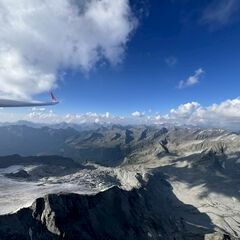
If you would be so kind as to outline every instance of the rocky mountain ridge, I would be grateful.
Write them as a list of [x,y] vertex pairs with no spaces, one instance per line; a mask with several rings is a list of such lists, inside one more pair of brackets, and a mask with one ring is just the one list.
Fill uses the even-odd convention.
[[147,183],[142,181],[142,187],[128,191],[115,187],[95,195],[59,194],[51,194],[36,200],[30,208],[23,209],[16,213],[10,215],[0,216],[0,235],[2,240],[7,239],[76,239],[167,239],[171,240],[194,239],[204,239],[204,235],[210,233],[214,232],[212,223],[207,215],[201,213],[195,208],[189,205],[185,205],[177,199],[173,193],[170,185],[165,181],[163,176],[159,173],[150,177]]
[[[133,190],[140,187],[139,176],[155,173],[160,174],[163,182],[168,182],[171,189],[165,193],[165,188],[160,181],[155,181],[154,188],[158,189],[158,183],[163,192],[156,190],[157,195],[172,195],[182,203],[181,208],[185,209],[184,205],[189,205],[202,214],[207,217],[209,231],[203,232],[200,239],[224,239],[224,233],[226,239],[240,239],[240,194],[239,190],[240,182],[240,134],[218,129],[206,129],[192,128],[144,126],[122,126],[115,125],[81,132],[70,129],[55,129],[45,128],[32,131],[42,133],[54,142],[55,137],[58,136],[57,144],[49,145],[49,148],[53,147],[50,152],[56,151],[69,160],[68,152],[74,155],[74,161],[70,159],[69,163],[77,164],[82,167],[74,167],[66,170],[61,164],[59,168],[37,166],[33,169],[27,169],[17,172],[8,172],[7,178],[14,179],[29,183],[40,181],[44,186],[43,192],[48,188],[65,184],[78,193],[78,189],[86,185],[96,191],[101,191],[113,186],[122,188],[118,195],[132,194],[131,192],[141,191],[144,196],[145,201],[138,209],[145,208],[151,197],[142,190]],[[32,128],[25,128],[21,131],[14,127],[10,132],[21,138],[23,142],[27,137]],[[53,197],[57,202],[62,200],[62,195],[57,194]],[[149,238],[159,239],[151,229]],[[156,206],[165,201],[156,196]],[[33,140],[33,146],[37,146],[38,137],[34,135],[37,141]],[[105,195],[113,188],[99,193]],[[141,212],[144,217],[151,213]],[[166,220],[159,209],[160,217]],[[47,197],[40,201],[49,202]],[[130,206],[128,211],[133,210],[135,206]],[[168,228],[175,229],[174,223]],[[185,239],[188,234],[182,238],[181,233],[179,239]],[[170,236],[165,235],[165,239],[171,239]],[[55,232],[53,237],[60,237]],[[65,151],[59,151],[60,146]],[[55,187],[53,193],[58,193]],[[31,217],[33,212],[30,207],[30,212]],[[218,235],[205,235],[214,234],[218,231]],[[88,239],[95,239],[90,235]],[[104,188],[100,187],[103,182]],[[93,215],[97,214],[94,209]],[[137,217],[134,215],[129,219]],[[189,234],[194,232],[188,230]],[[85,194],[84,198],[89,198]],[[167,212],[171,216],[172,212]]]

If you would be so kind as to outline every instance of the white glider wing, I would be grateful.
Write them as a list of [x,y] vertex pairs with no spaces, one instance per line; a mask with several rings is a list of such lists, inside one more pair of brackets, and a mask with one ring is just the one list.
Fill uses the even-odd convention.
[[52,92],[51,95],[51,101],[47,102],[33,101],[22,101],[6,99],[0,99],[0,107],[4,108],[7,107],[29,107],[46,106],[55,105],[59,103],[55,97],[54,96]]

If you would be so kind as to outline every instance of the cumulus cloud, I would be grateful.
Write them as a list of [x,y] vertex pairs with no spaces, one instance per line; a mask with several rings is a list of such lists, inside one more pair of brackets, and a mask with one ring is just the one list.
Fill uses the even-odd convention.
[[222,26],[224,26],[232,22],[235,18],[239,12],[240,6],[240,4],[238,0],[213,0],[207,7],[204,11],[201,20],[201,22],[205,24],[209,24],[212,29],[214,28],[218,28]]
[[[88,123],[118,123],[124,119],[117,116],[113,116],[108,112],[101,114],[90,112],[79,114],[57,114],[52,110],[41,108],[33,108],[32,111],[24,115],[20,116],[22,118],[18,119],[34,122],[47,123],[53,124],[54,123],[62,123],[60,122],[73,123],[79,124]],[[15,117],[19,118],[19,114]]]
[[94,67],[99,61],[104,60],[112,64],[116,64],[120,62],[124,53],[126,44],[132,32],[137,27],[137,22],[131,11],[129,1],[127,0],[79,0],[57,0],[53,1],[31,0],[23,0],[19,1],[11,0],[0,0],[0,95],[18,98],[30,98],[32,95],[47,91],[57,86],[58,72],[68,69],[80,69],[83,71],[88,71]]
[[176,109],[172,109],[170,110],[170,114],[167,116],[170,116],[172,118],[178,118],[180,116],[185,119],[189,119],[194,112],[195,112],[198,108],[199,110],[200,104],[196,102],[192,102],[190,103],[182,104]]
[[146,113],[137,111],[128,116],[117,116],[108,112],[104,113],[95,113],[91,112],[78,114],[59,114],[47,108],[33,108],[29,113],[10,113],[2,109],[0,111],[0,116],[1,122],[14,122],[20,120],[24,120],[39,123],[45,123],[50,124],[63,122],[80,124],[87,123],[97,123],[101,124],[105,123],[120,124],[168,124],[181,126],[184,125],[189,125],[203,127],[225,128],[235,130],[240,130],[240,98],[226,100],[218,104],[213,104],[209,106],[203,106],[197,102],[191,102],[182,104],[171,110],[166,114],[152,113]]
[[185,88],[198,84],[200,81],[200,79],[204,73],[203,69],[201,68],[200,68],[196,70],[194,74],[189,77],[185,80],[181,80],[179,83],[178,88],[181,89]]
[[167,123],[179,125],[189,125],[209,127],[219,127],[231,129],[235,129],[239,130],[240,120],[240,98],[235,98],[237,99],[232,99],[226,100],[218,104],[213,104],[209,106],[205,107],[200,104],[201,103],[193,102],[182,104],[176,108],[171,110],[168,114],[160,117],[155,115],[155,122],[160,123]]
[[133,117],[141,117],[145,116],[145,112],[142,112],[136,111],[131,114]]

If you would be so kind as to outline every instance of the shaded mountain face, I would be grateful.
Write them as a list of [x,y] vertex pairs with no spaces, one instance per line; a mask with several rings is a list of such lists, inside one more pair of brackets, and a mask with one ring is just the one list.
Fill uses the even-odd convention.
[[66,140],[73,138],[78,135],[77,131],[71,128],[61,129],[57,129],[57,130],[46,127],[38,128],[29,127],[25,126],[11,125],[13,126],[6,126],[0,127],[0,155],[4,156],[6,155],[19,154],[24,156],[41,155],[63,155],[64,152],[68,152],[70,156],[71,151],[65,143]]
[[156,174],[150,177],[148,183],[144,183],[140,189],[135,189],[127,191],[114,187],[106,191],[93,195],[61,194],[51,194],[42,198],[37,199],[30,208],[23,209],[14,214],[2,216],[0,216],[0,235],[2,240],[9,239],[15,240],[24,239],[66,239],[70,240],[81,239],[143,239],[181,240],[204,239],[204,235],[210,233],[214,232],[212,223],[208,216],[200,212],[192,206],[184,204],[176,198],[172,191],[171,186],[166,182],[161,174]]
[[[34,156],[24,157],[17,155],[12,155],[8,156],[0,157],[0,169],[12,168],[10,166],[19,166],[19,170],[4,174],[7,177],[15,180],[26,181],[36,181],[48,177],[55,177],[64,176],[69,174],[73,174],[82,169],[83,169],[83,166],[69,158],[58,156]],[[25,170],[25,168],[29,170]]]
[[17,154],[24,156],[40,155],[58,155],[66,157],[70,157],[80,163],[93,162],[107,166],[116,166],[121,164],[126,156],[130,153],[137,143],[145,139],[148,136],[142,136],[142,140],[139,140],[143,131],[151,133],[150,129],[135,128],[131,127],[114,126],[106,128],[107,127],[101,127],[97,129],[85,131],[78,131],[65,125],[64,128],[36,127],[38,128],[22,125],[10,125],[0,127],[0,155],[4,156],[8,155]]
[[65,167],[78,168],[82,166],[71,159],[59,156],[53,156],[55,155],[49,156],[35,156],[23,157],[19,155],[10,155],[8,156],[4,156],[0,157],[0,168],[5,168],[9,167],[13,165],[22,165],[26,166],[35,165],[43,165],[54,166]]
[[141,148],[143,144],[148,145],[150,140],[156,141],[168,131],[164,128],[160,129],[152,127],[136,127],[126,126],[126,127],[115,125],[107,127],[99,127],[98,129],[81,131],[76,131],[77,127],[71,128],[64,124],[63,128],[55,127],[33,127],[28,124],[28,126],[22,125],[16,125],[0,126],[0,156],[4,156],[8,155],[17,154],[24,156],[36,156],[57,155],[65,157],[69,157],[80,163],[91,162],[97,163],[106,166],[116,166],[122,164],[125,158],[135,150]]
[[[4,132],[7,136],[14,136],[20,141],[25,152],[29,151],[35,155],[41,155],[41,152],[53,153],[75,160],[71,162],[84,165],[88,162],[87,166],[93,163],[97,163],[96,170],[71,171],[76,167],[65,170],[60,167],[52,168],[52,165],[42,166],[30,170],[25,167],[18,172],[9,172],[7,178],[16,179],[27,182],[34,181],[41,181],[44,185],[41,193],[46,193],[46,188],[55,186],[54,193],[58,193],[57,189],[64,185],[74,187],[74,192],[81,193],[82,188],[78,191],[80,187],[86,186],[98,191],[114,185],[123,186],[129,190],[137,185],[135,175],[157,170],[166,176],[167,180],[171,185],[176,196],[182,202],[193,206],[210,218],[216,231],[228,234],[238,239],[240,238],[240,230],[239,226],[240,218],[240,197],[239,193],[240,179],[240,138],[238,134],[218,129],[205,129],[172,127],[168,128],[153,126],[119,126],[115,125],[86,131],[79,132],[71,128],[58,129],[44,128],[40,129],[26,128],[19,126],[7,130],[3,126]],[[10,153],[21,151],[10,144],[12,138],[7,138]],[[44,140],[43,149],[38,147],[39,142]],[[0,173],[4,184],[6,179]],[[30,142],[28,135],[34,136]],[[3,146],[5,141],[1,139]],[[104,188],[100,187],[103,182]],[[10,188],[12,183],[8,183]]]

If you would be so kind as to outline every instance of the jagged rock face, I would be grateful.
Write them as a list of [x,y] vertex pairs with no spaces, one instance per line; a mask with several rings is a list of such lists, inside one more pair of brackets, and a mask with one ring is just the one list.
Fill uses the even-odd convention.
[[[43,181],[51,186],[64,183],[76,184],[77,188],[83,185],[82,179],[89,177],[95,181],[90,186],[99,191],[96,183],[108,182],[107,186],[118,185],[128,185],[127,189],[131,189],[135,182],[129,176],[128,171],[134,173],[157,171],[162,172],[167,177],[167,181],[172,185],[174,194],[183,202],[196,207],[199,211],[207,214],[210,218],[215,230],[240,238],[240,229],[239,225],[240,219],[240,197],[239,193],[240,175],[240,138],[238,134],[216,129],[170,128],[163,128],[143,126],[139,127],[129,127],[114,126],[106,128],[100,128],[79,133],[74,131],[74,137],[67,134],[73,130],[64,131],[57,129],[52,130],[44,128],[47,133],[54,136],[62,136],[57,145],[71,150],[70,152],[64,151],[64,156],[70,153],[76,157],[74,161],[97,163],[102,166],[96,166],[102,171],[89,171],[87,175],[82,173],[78,164],[70,159],[61,158],[54,164],[55,158],[22,158],[17,155],[5,158],[0,158],[0,166],[8,166],[17,162],[24,165],[33,162],[39,165],[39,160],[48,162],[47,166],[40,166],[27,172],[31,177],[24,178],[25,173],[19,172],[8,177],[27,181],[34,181],[43,178],[47,179]],[[97,199],[103,201],[99,206],[104,209],[104,203],[112,207],[110,212],[105,208],[105,214],[115,213],[113,206],[120,210],[115,214],[121,216],[123,206],[115,205],[111,202],[115,195],[119,195],[118,204],[123,200],[131,213],[124,216],[130,222],[134,219],[141,219],[134,211],[145,217],[151,215],[154,219],[151,226],[149,219],[145,225],[130,225],[134,230],[134,236],[139,236],[136,229],[145,229],[146,224],[149,233],[140,231],[144,237],[158,239],[156,234],[160,232],[161,236],[169,237],[167,229],[174,229],[180,217],[171,211],[163,212],[165,208],[169,209],[169,205],[163,208],[165,202],[170,202],[162,197],[169,194],[165,191],[161,181],[158,182],[161,190],[155,185],[153,190],[144,191],[144,188],[135,192],[135,204],[130,205],[133,193],[112,189],[104,193],[96,196],[61,195],[52,195],[39,201],[43,201],[43,205],[36,203],[38,211],[34,207],[20,211],[15,217],[9,216],[10,221],[21,221],[23,225],[19,224],[16,228],[19,232],[44,234],[55,237],[64,234],[69,234],[67,230],[63,231],[59,221],[59,213],[63,214],[65,220],[73,217],[67,214],[70,205],[77,209],[80,207],[74,203],[80,201],[94,201],[89,199]],[[93,215],[98,224],[102,223],[95,214],[100,214],[102,220],[101,209],[95,208],[94,214],[84,205],[84,210],[88,215],[78,213],[77,217],[87,219]],[[110,225],[109,231],[116,226],[125,230],[127,228],[114,214],[111,219],[117,219],[121,225],[113,221],[115,225]],[[211,238],[229,238],[223,235],[205,236]],[[171,224],[164,216],[175,216]],[[120,237],[133,236],[126,230]],[[153,207],[149,210],[149,206],[157,205],[160,201],[159,210]],[[112,232],[104,230],[107,235],[114,236]],[[91,235],[87,235],[86,239],[93,239]],[[65,211],[52,210],[56,207]],[[13,128],[19,136],[19,129]],[[179,208],[184,209],[185,204],[181,204]],[[31,222],[31,227],[25,224],[26,222]],[[61,167],[66,165],[70,164],[66,169]],[[107,200],[108,193],[112,198]],[[154,202],[152,196],[159,201]],[[162,231],[159,223],[164,226]],[[80,227],[76,225],[75,232]],[[111,178],[103,182],[104,178]],[[63,135],[57,131],[62,131]],[[144,197],[140,197],[139,192]],[[69,199],[74,198],[74,202]],[[143,204],[141,199],[145,199]],[[108,223],[103,222],[109,227]],[[195,231],[186,231],[190,233]]]
[[62,129],[46,127],[36,128],[28,126],[16,126],[4,126],[0,127],[0,156],[19,154],[23,156],[36,155],[58,155],[72,158],[80,163],[91,162],[97,163],[106,166],[115,166],[119,165],[123,162],[124,158],[134,151],[134,149],[138,149],[141,144],[147,144],[150,139],[156,140],[167,132],[167,128],[139,127],[128,127],[114,126],[106,128],[101,126],[97,129],[79,132],[72,128],[66,127]]
[[204,239],[205,234],[213,232],[213,226],[208,216],[199,212],[196,208],[184,204],[178,200],[172,192],[171,186],[165,181],[161,175],[157,174],[151,177],[147,184],[141,188],[127,191],[114,187],[106,191],[93,195],[64,194],[60,195],[51,194],[42,198],[37,199],[31,208],[23,209],[13,215],[0,216],[0,232],[1,240],[10,239],[14,240],[29,239],[67,239],[69,240],[82,239],[157,239],[163,240]]
[[205,239],[203,240],[238,240],[237,238],[231,237],[227,234],[217,233],[212,233],[214,234],[209,234],[205,235]]
[[19,170],[18,172],[14,173],[5,174],[6,177],[20,179],[26,179],[30,177],[29,173],[27,171],[23,170]]
[[[163,154],[175,154],[182,155],[186,152],[193,152],[211,149],[215,151],[219,151],[238,152],[240,145],[240,136],[223,130],[205,130],[189,128],[172,128],[144,126],[135,127],[127,126],[118,126],[100,127],[97,129],[79,132],[73,128],[55,129],[46,127],[38,128],[23,126],[2,126],[0,129],[0,156],[4,155],[19,154],[24,156],[35,155],[58,155],[72,158],[79,163],[92,162],[106,166],[118,166],[122,164],[127,157],[129,163],[139,161],[139,155],[149,155],[157,148],[159,156]],[[134,155],[138,155],[136,160]]]

